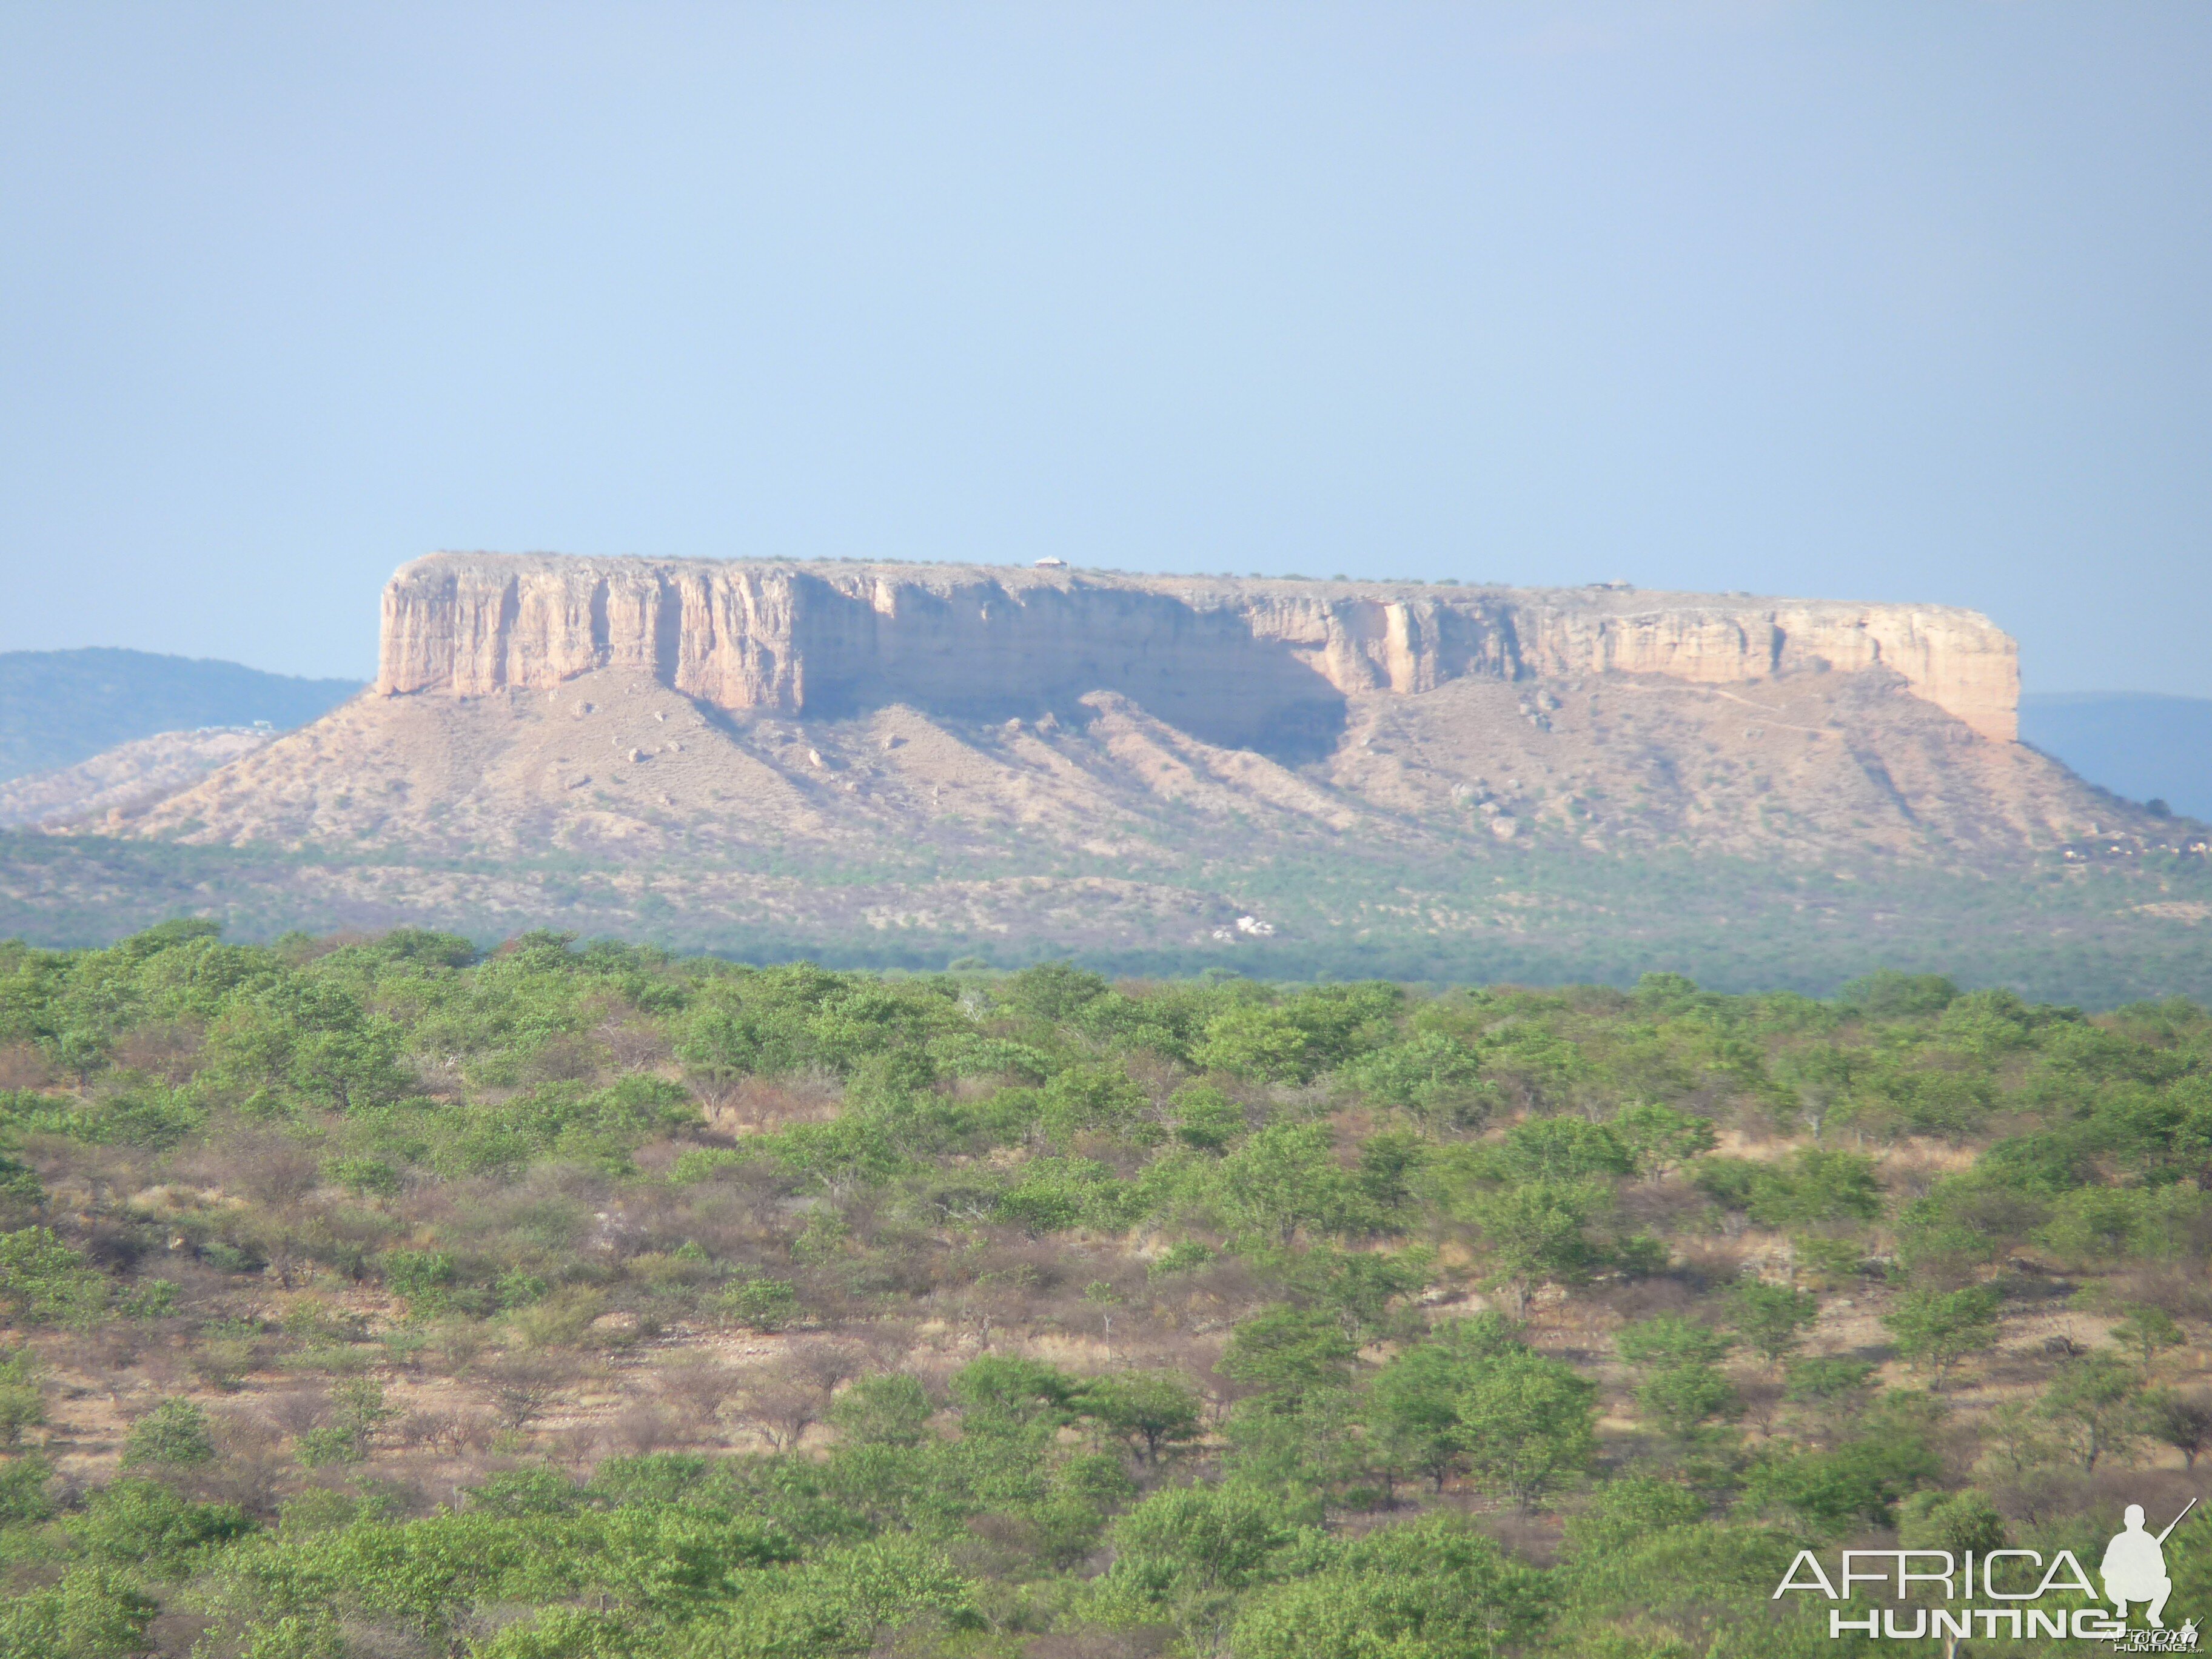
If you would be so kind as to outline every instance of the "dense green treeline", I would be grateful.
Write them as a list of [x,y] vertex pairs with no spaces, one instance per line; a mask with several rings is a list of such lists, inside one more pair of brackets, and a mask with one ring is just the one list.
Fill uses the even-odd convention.
[[[1804,1547],[2070,1548],[2092,1564],[2126,1501],[2178,1512],[2212,1432],[2203,1346],[2212,1310],[2212,1018],[2179,1000],[2090,1015],[1919,975],[1875,974],[1832,999],[1717,995],[1669,975],[1622,990],[1108,981],[1064,964],[888,979],[527,935],[488,954],[441,933],[230,945],[204,923],[168,923],[98,951],[0,948],[0,1654],[102,1656],[1034,1654],[1038,1659],[1227,1653],[1239,1659],[1852,1653],[1819,1599],[1771,1594]],[[2175,1613],[2212,1613],[2212,1552],[2174,1542]]]

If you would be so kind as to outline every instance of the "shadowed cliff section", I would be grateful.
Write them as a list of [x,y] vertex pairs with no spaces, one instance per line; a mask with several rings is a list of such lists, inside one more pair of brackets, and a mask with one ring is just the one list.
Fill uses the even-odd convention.
[[804,672],[803,712],[812,717],[848,717],[902,703],[955,720],[994,721],[1043,716],[1086,724],[1091,713],[1083,699],[1098,691],[1122,695],[1162,720],[1212,745],[1252,750],[1292,763],[1320,759],[1335,748],[1346,726],[1346,696],[1284,641],[1256,636],[1250,616],[1226,607],[1199,607],[1177,596],[1127,588],[975,583],[948,593],[912,585],[890,589],[888,606],[867,603],[816,578],[796,578],[801,621],[795,642]]
[[1132,586],[1007,580],[868,580],[803,568],[438,557],[403,570],[386,594],[384,692],[474,695],[557,684],[602,669],[641,670],[668,688],[722,711],[769,710],[837,720],[902,703],[955,720],[1088,720],[1085,696],[1115,692],[1205,741],[1295,762],[1316,760],[1334,749],[1346,726],[1346,693],[1284,637],[1262,637],[1248,611]]

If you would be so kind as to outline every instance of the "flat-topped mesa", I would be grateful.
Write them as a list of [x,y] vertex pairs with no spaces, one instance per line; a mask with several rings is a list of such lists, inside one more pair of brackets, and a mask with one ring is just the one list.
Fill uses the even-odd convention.
[[1801,668],[1887,669],[1987,738],[2015,740],[2018,651],[2013,640],[1978,614],[1954,608],[1643,592],[1114,574],[1055,568],[437,554],[403,567],[385,590],[379,690],[387,695],[440,691],[463,696],[555,685],[594,669],[631,669],[719,708],[836,715],[899,701],[954,716],[997,719],[1065,708],[1091,691],[1115,690],[1201,738],[1287,756],[1324,751],[1343,729],[1346,696],[1370,692],[1419,693],[1467,675],[1517,680],[1634,672],[1710,683],[1748,682]]

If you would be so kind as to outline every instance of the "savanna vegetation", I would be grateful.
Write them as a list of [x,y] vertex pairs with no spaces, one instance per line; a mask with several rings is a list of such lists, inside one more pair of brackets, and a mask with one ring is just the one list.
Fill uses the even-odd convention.
[[[0,1655],[335,1659],[335,1656],[926,1656],[1332,1659],[1848,1654],[1817,1602],[1770,1594],[1801,1547],[2101,1547],[2126,1501],[2178,1512],[2212,1443],[2212,1018],[2182,1001],[2084,1013],[1899,973],[1856,981],[1837,999],[1711,994],[1668,975],[1620,990],[1109,981],[1065,964],[892,977],[732,964],[540,933],[489,951],[426,932],[237,946],[188,921],[82,952],[0,946]],[[2212,1613],[2212,1559],[2179,1534],[2175,1613]]]
[[[1924,866],[1850,853],[1822,859],[1757,859],[1678,849],[1633,854],[1553,845],[1448,846],[1420,854],[1322,835],[1288,839],[1240,822],[1208,827],[1185,813],[1140,857],[1066,847],[1006,825],[964,849],[932,843],[679,851],[646,859],[544,845],[507,856],[422,857],[391,847],[228,847],[0,830],[0,932],[54,948],[100,945],[183,909],[222,919],[228,937],[267,942],[298,927],[436,926],[490,945],[556,915],[569,927],[685,952],[881,972],[926,972],[965,957],[1011,973],[1052,952],[1111,976],[1188,978],[1223,966],[1255,978],[1633,986],[1647,970],[1681,970],[1711,988],[1826,996],[1878,967],[1942,973],[1969,990],[1998,986],[2095,1011],[2178,994],[2212,1004],[2212,862],[2198,834],[2182,853],[2114,838],[2056,850],[2015,867]],[[1257,936],[1235,927],[1249,913],[1273,931]]]

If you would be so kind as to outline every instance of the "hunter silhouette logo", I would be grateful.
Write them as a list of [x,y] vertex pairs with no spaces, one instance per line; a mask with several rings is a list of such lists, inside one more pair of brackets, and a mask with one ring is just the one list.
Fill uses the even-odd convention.
[[[1852,1603],[1869,1592],[1895,1605],[1829,1610],[1830,1638],[1850,1632],[1875,1638],[1916,1640],[1935,1636],[1950,1645],[1975,1635],[1987,1641],[2065,1638],[2109,1642],[2118,1651],[2197,1652],[2199,1627],[2193,1618],[2170,1630],[2163,1619],[2173,1587],[2163,1550],[2166,1541],[2197,1505],[2193,1498],[2160,1533],[2148,1533],[2142,1505],[2126,1507],[2123,1530],[2111,1538],[2099,1565],[2102,1597],[2072,1551],[2060,1548],[2047,1559],[2035,1549],[2006,1548],[1957,1554],[1941,1549],[1846,1550],[1833,1580],[1812,1550],[1800,1551],[1772,1595],[1775,1600],[1792,1592],[1817,1594],[1833,1602]],[[2141,1607],[2144,1626],[2130,1626],[2130,1608]],[[2045,1600],[2055,1595],[2080,1599],[2074,1604]]]
[[2163,1544],[2194,1506],[2194,1498],[2172,1522],[2154,1537],[2144,1532],[2145,1511],[2140,1504],[2129,1504],[2124,1514],[2124,1530],[2110,1540],[2100,1569],[2106,1595],[2124,1624],[2127,1619],[2130,1602],[2147,1602],[2146,1620],[2152,1628],[2163,1628],[2162,1613],[2173,1587],[2164,1565]]

